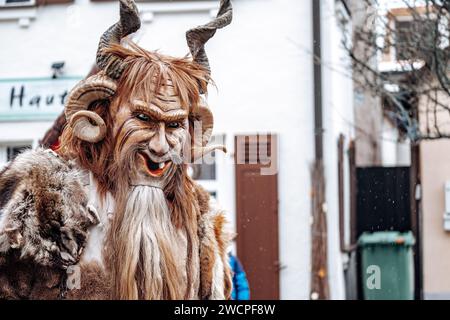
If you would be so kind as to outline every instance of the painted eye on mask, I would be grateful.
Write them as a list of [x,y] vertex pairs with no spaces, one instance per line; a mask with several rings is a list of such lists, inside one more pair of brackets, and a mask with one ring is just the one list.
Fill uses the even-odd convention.
[[142,121],[147,122],[150,120],[150,117],[147,115],[143,113],[139,113],[141,114],[137,114],[136,117],[138,119]]
[[167,124],[167,127],[172,129],[176,129],[180,127],[180,123],[178,122],[171,122]]

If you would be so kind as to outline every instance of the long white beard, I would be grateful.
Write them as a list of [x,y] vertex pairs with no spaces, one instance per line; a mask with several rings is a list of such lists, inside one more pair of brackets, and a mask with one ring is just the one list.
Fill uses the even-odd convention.
[[[120,276],[123,282],[133,286],[127,291],[135,292],[134,298],[153,299],[164,299],[170,297],[174,299],[184,299],[187,286],[186,264],[187,260],[187,242],[185,233],[181,230],[177,230],[171,220],[170,212],[163,191],[158,188],[143,186],[134,186],[129,194],[125,205],[122,219],[119,229],[120,235],[117,235],[115,244],[119,258],[124,257],[123,269]],[[189,296],[197,292],[198,282],[194,280]]]

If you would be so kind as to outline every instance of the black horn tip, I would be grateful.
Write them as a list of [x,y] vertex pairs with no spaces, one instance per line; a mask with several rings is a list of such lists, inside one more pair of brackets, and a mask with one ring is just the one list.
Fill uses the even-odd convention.
[[139,30],[141,23],[137,6],[133,0],[120,0],[120,23],[122,27],[122,37],[124,37]]
[[138,10],[134,0],[120,0],[120,7],[121,11],[138,12]]

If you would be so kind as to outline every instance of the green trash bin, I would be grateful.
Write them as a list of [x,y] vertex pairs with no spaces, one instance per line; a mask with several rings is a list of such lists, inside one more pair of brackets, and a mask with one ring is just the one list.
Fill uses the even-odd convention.
[[361,270],[363,294],[365,300],[410,300],[414,299],[414,267],[412,246],[416,243],[412,232],[403,233],[387,231],[385,232],[363,233],[358,240],[358,244],[361,255]]

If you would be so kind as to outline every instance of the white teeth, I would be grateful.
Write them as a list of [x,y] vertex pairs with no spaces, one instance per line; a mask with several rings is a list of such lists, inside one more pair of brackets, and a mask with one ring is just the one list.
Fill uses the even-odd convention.
[[164,168],[165,164],[166,163],[162,162],[160,163],[159,164],[159,168],[162,169]]

